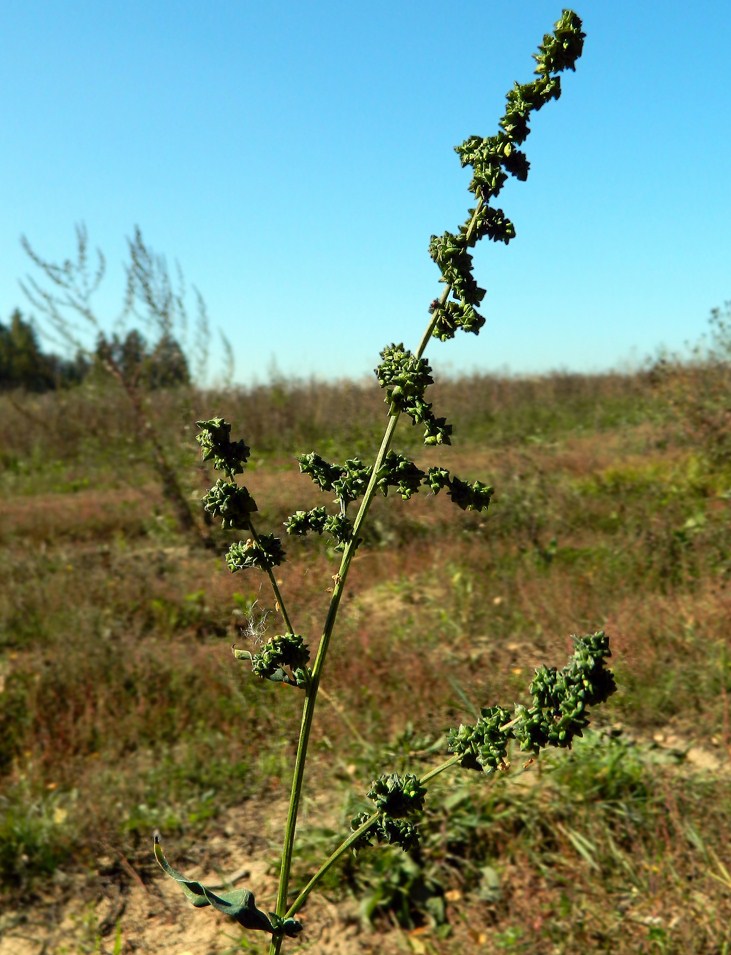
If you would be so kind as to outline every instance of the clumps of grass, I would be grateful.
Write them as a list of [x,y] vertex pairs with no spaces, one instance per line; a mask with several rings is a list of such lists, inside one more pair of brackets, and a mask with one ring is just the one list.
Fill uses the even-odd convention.
[[688,777],[682,789],[674,783],[683,758],[640,743],[615,730],[608,734],[589,732],[572,751],[547,757],[543,773],[524,773],[522,787],[499,775],[489,789],[464,780],[456,787],[436,787],[422,822],[420,849],[407,855],[392,847],[343,861],[329,891],[345,886],[358,902],[361,918],[382,925],[395,921],[405,929],[428,930],[427,939],[450,938],[449,951],[465,950],[478,942],[501,949],[511,936],[518,951],[540,951],[551,944],[566,951],[595,950],[598,943],[624,953],[640,950],[655,936],[663,938],[669,951],[715,952],[725,933],[719,913],[729,911],[722,862],[712,848],[728,839],[729,822],[721,807],[730,790],[728,781]]
[[[48,859],[66,863],[85,854],[78,847],[104,840],[115,847],[162,821],[175,832],[198,830],[230,803],[251,793],[257,763],[249,751],[252,741],[262,741],[272,730],[273,720],[258,694],[247,695],[215,649],[234,634],[234,619],[207,605],[196,590],[175,600],[162,598],[171,583],[155,578],[168,559],[155,554],[126,561],[123,550],[112,587],[102,567],[86,573],[83,559],[73,568],[67,560],[57,562],[58,588],[46,593],[56,575],[47,569],[40,588],[32,574],[24,582],[19,574],[16,597],[23,594],[31,620],[43,621],[44,629],[30,629],[25,640],[19,641],[13,620],[8,621],[15,636],[0,664],[0,720],[4,730],[0,744],[0,772],[4,786],[0,814],[9,826],[19,826],[13,793],[16,782],[26,780],[44,807],[50,793],[57,802],[64,794],[84,792],[83,811],[79,801],[69,808],[62,832],[69,851],[49,854]],[[44,856],[26,852],[26,876],[44,873]],[[33,833],[49,815],[39,810],[28,819]],[[228,730],[231,721],[247,724],[246,737]],[[49,839],[57,830],[45,828]]]
[[731,348],[731,302],[725,302],[724,307],[711,310],[708,334],[691,347],[688,355],[666,355],[656,362],[650,372],[653,381],[673,409],[675,429],[685,440],[701,452],[703,459],[715,467],[728,471],[731,466]]
[[0,794],[0,887],[0,900],[7,891],[22,895],[36,888],[39,882],[53,874],[59,865],[67,861],[78,848],[77,831],[71,824],[71,816],[75,808],[75,795],[39,789],[26,780],[21,780]]

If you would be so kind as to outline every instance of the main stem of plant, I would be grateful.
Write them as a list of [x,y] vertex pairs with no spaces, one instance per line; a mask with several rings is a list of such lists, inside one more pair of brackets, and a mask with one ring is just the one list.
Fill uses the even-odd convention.
[[[276,915],[285,917],[299,806],[303,787],[304,773],[320,678],[352,560],[359,543],[359,532],[365,520],[376,492],[380,469],[391,445],[401,412],[392,407],[381,445],[373,465],[370,479],[354,522],[351,538],[345,547],[335,582],[322,635],[313,667],[310,682],[306,690],[285,830],[276,907]],[[292,911],[296,911],[314,886],[330,867],[358,837],[364,826],[342,844],[313,878],[292,907]],[[425,331],[416,353],[417,359],[423,355],[438,319],[438,309]],[[475,209],[466,234],[469,240],[483,204],[481,199]],[[272,938],[269,951],[271,955],[279,955],[283,939],[281,935]],[[452,758],[429,774],[429,779],[456,761]],[[448,284],[439,300],[441,306],[445,304],[451,292],[451,285]],[[278,589],[274,590],[281,607]],[[375,814],[369,824],[375,820]]]

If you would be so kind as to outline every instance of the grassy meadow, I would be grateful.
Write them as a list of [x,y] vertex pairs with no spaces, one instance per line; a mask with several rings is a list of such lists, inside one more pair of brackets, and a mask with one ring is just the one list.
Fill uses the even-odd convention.
[[[380,772],[423,772],[440,760],[447,727],[474,719],[480,707],[521,701],[538,664],[564,666],[574,634],[604,629],[610,636],[619,691],[596,715],[582,744],[527,767],[517,753],[510,773],[496,779],[462,771],[443,774],[430,790],[421,850],[408,856],[387,847],[364,851],[331,874],[317,904],[303,910],[302,951],[453,953],[731,953],[731,642],[731,445],[728,406],[729,367],[698,365],[594,376],[558,374],[534,379],[467,377],[435,384],[429,396],[455,428],[453,447],[425,450],[406,421],[396,448],[496,487],[488,514],[461,513],[441,496],[378,500],[353,570],[318,708],[295,889],[337,843],[370,783]],[[212,546],[179,531],[121,391],[96,385],[43,395],[0,394],[0,931],[16,953],[239,952],[264,950],[263,938],[239,936],[209,909],[190,916],[224,934],[199,946],[155,947],[124,903],[131,891],[144,892],[150,914],[163,907],[150,834],[160,828],[170,860],[185,871],[230,873],[233,843],[262,877],[247,884],[270,910],[299,715],[297,691],[257,681],[231,655],[231,644],[249,648],[265,627],[279,626],[263,576],[227,572],[222,557],[230,536],[200,523]],[[192,507],[213,480],[198,460],[195,419],[223,414],[253,449],[246,481],[260,508],[258,528],[282,536],[281,523],[295,510],[323,503],[293,457],[314,449],[330,460],[375,456],[386,414],[381,392],[372,384],[275,383],[245,391],[156,393],[148,408]],[[300,632],[316,645],[336,564],[324,541],[285,539],[289,558],[277,573]]]

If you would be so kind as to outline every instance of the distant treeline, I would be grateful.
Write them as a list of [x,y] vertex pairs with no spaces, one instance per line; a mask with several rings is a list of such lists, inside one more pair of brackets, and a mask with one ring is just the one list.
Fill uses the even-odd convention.
[[31,322],[17,309],[12,314],[8,324],[0,323],[0,391],[21,390],[38,393],[75,386],[92,377],[97,378],[105,374],[111,360],[122,372],[126,381],[148,390],[191,384],[191,378],[187,358],[177,341],[168,333],[151,345],[137,329],[131,329],[123,337],[99,335],[95,347],[87,352],[79,348],[73,358],[65,358],[51,352],[44,352],[40,346],[37,333]]

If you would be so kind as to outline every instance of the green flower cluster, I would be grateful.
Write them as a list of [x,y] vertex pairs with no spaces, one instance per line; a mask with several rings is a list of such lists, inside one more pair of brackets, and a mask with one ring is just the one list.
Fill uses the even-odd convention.
[[295,536],[303,536],[310,532],[314,532],[319,534],[326,533],[334,540],[336,550],[342,549],[352,536],[352,523],[344,514],[329,514],[325,507],[317,507],[307,511],[299,510],[289,517],[284,525],[288,534]]
[[[380,814],[367,831],[354,844],[353,849],[362,848],[370,844],[375,837],[377,842],[398,845],[406,851],[418,845],[419,838],[416,827],[407,818],[423,811],[426,789],[414,774],[390,774],[381,776],[373,782],[367,795],[375,804]],[[362,812],[351,819],[351,828],[354,832],[361,827],[369,817],[368,812]]]
[[336,496],[335,501],[339,504],[343,513],[349,504],[359,498],[365,493],[372,472],[370,467],[366,465],[357,457],[346,460],[343,464],[329,463],[314,451],[297,457],[301,473],[308,474],[317,487],[324,491],[333,491]]
[[574,737],[581,735],[588,722],[587,708],[606,701],[617,689],[612,672],[606,668],[605,660],[611,655],[608,639],[603,632],[578,639],[575,652],[568,665],[558,672],[555,668],[542,667],[537,670],[529,689],[534,702],[530,708],[516,707],[516,714],[519,718],[513,731],[522,749],[536,753],[545,746],[570,747]]
[[238,485],[234,482],[218,479],[216,483],[207,493],[202,500],[204,508],[212,517],[221,517],[223,529],[244,529],[249,527],[251,514],[257,511],[257,505],[246,487]]
[[231,425],[222,418],[218,417],[208,420],[198,421],[197,425],[201,430],[196,439],[202,448],[202,460],[212,460],[213,467],[228,474],[231,479],[237,474],[242,473],[250,455],[250,449],[243,440],[231,442],[230,437]]
[[420,490],[425,474],[413,461],[394,451],[388,451],[377,474],[377,487],[383,495],[387,496],[389,488],[395,488],[403,500],[408,500]]
[[[336,492],[335,502],[341,507],[338,514],[330,514],[325,507],[317,507],[307,511],[298,510],[284,522],[287,533],[294,536],[303,536],[310,532],[330,534],[338,551],[352,538],[352,523],[346,515],[347,506],[364,494],[373,471],[358,458],[349,459],[342,465],[329,463],[314,452],[298,457],[301,472],[307,474],[321,490]],[[377,473],[376,487],[385,496],[394,487],[403,500],[408,500],[424,487],[436,494],[444,488],[452,501],[463,510],[487,510],[493,494],[493,488],[478,481],[471,484],[451,475],[447,469],[434,467],[425,472],[404,455],[391,450],[387,452]]]
[[[352,538],[353,525],[347,514],[348,505],[362,497],[372,476],[372,469],[355,456],[342,464],[330,463],[315,452],[298,456],[301,473],[308,474],[320,490],[334,492],[339,511],[331,515],[325,507],[297,511],[285,521],[285,531],[291,536],[302,536],[310,532],[330,535],[336,550],[342,550]],[[252,529],[251,518],[258,506],[247,488],[236,483],[235,475],[243,472],[250,451],[243,441],[230,442],[230,425],[222,417],[198,422],[201,432],[197,437],[205,459],[212,459],[215,468],[226,471],[228,480],[218,479],[202,500],[204,510],[220,520],[224,529]],[[424,487],[436,494],[445,489],[452,500],[463,510],[486,510],[493,494],[492,488],[478,481],[470,484],[449,473],[446,469],[434,467],[425,472],[404,455],[389,450],[376,475],[376,487],[385,497],[392,487],[407,501]],[[384,349],[383,382],[393,395],[400,388],[407,414],[409,406],[416,415],[416,401],[421,401],[421,419],[425,425],[425,443],[449,443],[450,426],[433,416],[430,405],[423,401],[423,390],[431,379],[428,363],[416,359],[400,345]],[[271,534],[253,537],[230,545],[225,560],[231,572],[252,568],[268,570],[283,563],[286,555],[279,538]]]
[[516,705],[512,720],[509,711],[499,706],[481,710],[481,718],[474,724],[449,730],[448,750],[462,757],[460,762],[463,767],[491,772],[506,765],[509,740],[517,740],[522,750],[537,753],[546,746],[570,747],[574,738],[581,735],[588,722],[587,708],[606,701],[616,690],[613,674],[606,666],[606,659],[611,656],[609,641],[603,631],[575,639],[575,651],[569,663],[561,671],[545,667],[538,668],[529,688],[534,703],[529,707]]
[[280,682],[304,688],[310,683],[310,671],[307,665],[310,658],[310,652],[301,635],[288,633],[274,637],[262,645],[261,649],[255,653],[234,648],[233,652],[236,659],[248,659],[251,663],[252,672],[260,678],[274,682]]
[[[373,844],[373,840],[380,844],[389,844],[398,846],[405,851],[409,851],[419,846],[419,834],[417,828],[411,823],[402,819],[398,820],[382,814],[378,819],[373,822],[370,828],[353,843],[352,848],[355,852]],[[366,811],[355,816],[351,821],[351,831],[357,831],[370,816]]]
[[472,166],[473,174],[469,188],[478,200],[477,206],[469,211],[469,217],[456,235],[446,231],[441,237],[431,236],[429,254],[440,269],[441,280],[449,287],[441,299],[433,301],[429,311],[434,315],[432,335],[444,341],[453,338],[458,327],[477,335],[485,320],[476,310],[484,297],[486,291],[477,285],[472,273],[472,257],[468,250],[484,237],[508,244],[515,236],[515,227],[502,211],[488,206],[489,201],[499,194],[510,174],[522,182],[528,177],[529,164],[525,154],[517,148],[528,137],[530,113],[541,109],[550,100],[559,98],[561,90],[560,78],[556,74],[566,69],[574,69],[583,48],[584,35],[580,18],[573,11],[564,10],[553,34],[545,36],[535,57],[537,79],[527,84],[516,83],[506,97],[506,112],[499,123],[500,133],[489,137],[471,136],[456,149],[463,167]]
[[460,725],[458,730],[450,729],[448,739],[448,748],[450,752],[462,755],[461,765],[466,768],[490,772],[505,766],[507,762],[507,751],[510,733],[502,728],[510,719],[509,711],[499,706],[481,709],[481,718],[473,725]]
[[314,483],[323,491],[332,491],[335,483],[342,475],[351,461],[343,465],[332,464],[328,462],[315,452],[311,452],[297,457],[301,473],[309,475]]
[[[240,529],[253,531],[251,517],[257,510],[257,505],[247,488],[236,483],[235,476],[243,472],[250,454],[250,449],[243,440],[232,442],[230,438],[231,425],[220,417],[196,422],[201,432],[195,437],[201,447],[203,460],[211,460],[215,469],[224,471],[228,480],[218,479],[202,499],[203,507],[211,516],[220,518],[224,529]],[[231,572],[249,568],[258,568],[266,571],[282,563],[286,558],[280,540],[272,535],[264,535],[257,537],[254,533],[254,538],[232,544],[226,555],[226,562]]]
[[228,568],[232,573],[243,569],[257,568],[266,571],[284,562],[286,558],[280,540],[273,535],[260,535],[257,540],[248,539],[231,544],[225,558]]
[[327,462],[321,456],[314,452],[301,455],[297,458],[300,468],[300,472],[309,475],[315,484],[323,491],[335,491],[336,499],[343,509],[363,495],[370,479],[371,469],[367,466],[357,457],[347,460],[341,465]]
[[407,774],[403,776],[394,773],[380,776],[373,782],[371,788],[367,794],[370,799],[375,802],[376,808],[393,818],[403,818],[418,812],[422,812],[426,790],[414,774]]
[[537,62],[536,73],[543,74],[562,71],[568,68],[575,72],[575,64],[582,54],[585,34],[581,32],[581,20],[573,11],[564,10],[560,19],[555,23],[553,34],[545,34],[538,53],[533,55]]
[[463,510],[478,511],[484,511],[488,508],[494,492],[493,488],[479,481],[468,483],[455,476],[451,476],[447,469],[432,466],[422,478],[422,483],[430,488],[435,495],[442,489],[447,489],[447,494],[454,503]]
[[346,460],[343,465],[328,462],[315,452],[298,456],[300,472],[308,475],[320,490],[334,493],[339,509],[336,514],[330,514],[325,507],[317,507],[307,511],[297,511],[284,523],[287,534],[300,536],[313,532],[330,536],[336,551],[342,550],[352,537],[352,523],[346,514],[348,505],[359,498],[365,493],[371,474],[371,468],[367,466],[357,457]]
[[433,383],[430,364],[423,358],[418,358],[401,343],[388,345],[381,353],[382,362],[375,370],[379,383],[386,391],[386,400],[390,406],[391,412],[405,412],[411,419],[414,424],[421,423],[425,425],[424,438],[424,445],[451,444],[452,425],[447,424],[445,417],[436,418],[432,410],[432,405],[424,400],[425,391],[428,385]]

